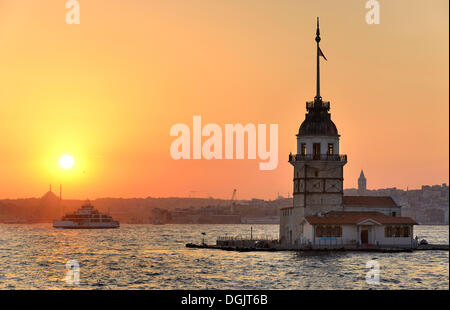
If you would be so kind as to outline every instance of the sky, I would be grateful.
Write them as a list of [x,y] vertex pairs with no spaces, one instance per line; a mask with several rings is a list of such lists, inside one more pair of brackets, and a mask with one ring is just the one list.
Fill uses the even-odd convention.
[[[237,199],[259,198],[272,199],[292,192],[293,167],[288,163],[288,152],[296,152],[296,133],[305,116],[305,103],[315,96],[315,16],[321,16],[321,48],[328,60],[321,63],[321,94],[324,99],[331,102],[331,113],[340,135],[340,153],[348,155],[348,162],[344,168],[344,188],[356,187],[360,170],[364,169],[369,189],[392,187],[414,189],[422,185],[449,183],[449,4],[447,0],[420,1],[412,0],[380,1],[380,24],[366,24],[366,1],[230,0],[203,1],[199,0],[80,0],[80,25],[67,25],[65,0],[0,0],[0,198],[37,197],[46,192],[49,184],[63,184],[63,198],[134,197],[206,197],[231,198],[233,189],[237,189]],[[193,115],[201,115],[203,123],[226,124],[278,124],[278,167],[269,171],[259,171],[259,160],[173,160],[169,148],[176,137],[170,137],[170,127],[182,122],[192,128]],[[62,170],[57,161],[64,154],[70,154],[76,162],[72,169]]]

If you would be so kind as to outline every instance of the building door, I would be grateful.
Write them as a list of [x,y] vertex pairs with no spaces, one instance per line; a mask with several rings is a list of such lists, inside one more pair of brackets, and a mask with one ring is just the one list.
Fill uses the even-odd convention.
[[363,244],[367,244],[368,242],[368,230],[362,230],[361,233],[361,243]]
[[314,143],[313,146],[313,153],[314,159],[319,159],[320,157],[321,150],[320,149],[320,143]]

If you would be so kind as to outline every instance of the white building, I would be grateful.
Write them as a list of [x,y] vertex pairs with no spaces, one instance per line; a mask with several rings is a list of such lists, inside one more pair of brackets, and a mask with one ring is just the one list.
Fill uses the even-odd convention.
[[401,218],[401,207],[390,197],[351,196],[343,197],[343,168],[347,161],[347,156],[339,153],[339,136],[337,128],[331,119],[330,108],[330,102],[324,101],[320,95],[320,56],[325,57],[319,47],[320,38],[319,23],[317,22],[316,40],[317,44],[317,89],[314,101],[306,102],[307,113],[297,135],[297,155],[289,154],[289,162],[294,166],[293,189],[293,207],[281,208],[280,221],[280,240],[282,244],[291,245],[335,246],[340,245],[371,246],[375,245],[384,246],[390,245],[409,246],[413,245],[413,225],[416,224],[411,218]]

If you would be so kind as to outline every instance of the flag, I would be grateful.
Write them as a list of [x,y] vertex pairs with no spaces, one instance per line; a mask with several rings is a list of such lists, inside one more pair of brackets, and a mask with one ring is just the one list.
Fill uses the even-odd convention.
[[321,50],[319,46],[318,51],[319,49],[319,56],[322,56],[327,62],[327,59]]

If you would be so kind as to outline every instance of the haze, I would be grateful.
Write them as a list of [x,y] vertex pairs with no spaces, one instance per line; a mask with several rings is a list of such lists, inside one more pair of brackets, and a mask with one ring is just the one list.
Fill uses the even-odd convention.
[[[99,0],[81,1],[81,25],[65,24],[65,1],[0,0],[0,198],[41,196],[51,184],[63,183],[63,196],[71,198],[189,196],[230,198],[233,188],[238,189],[238,199],[255,197],[269,199],[292,192],[292,168],[287,162],[289,152],[296,152],[296,134],[305,114],[305,101],[313,100],[315,88],[315,18],[320,15],[322,40],[321,47],[328,60],[321,65],[321,90],[324,100],[331,100],[331,116],[341,135],[341,153],[348,155],[344,188],[355,187],[361,168],[368,179],[368,188],[394,187],[417,188],[424,184],[448,183],[449,175],[449,14],[448,0],[423,1],[413,0],[381,1],[380,25],[366,25],[364,1],[231,0],[223,1],[177,1]],[[192,115],[200,115],[205,123],[279,124],[279,165],[274,171],[259,171],[257,160],[173,160],[170,155],[170,127],[178,122],[192,125]],[[74,168],[64,171],[59,167],[58,160],[62,154],[70,154],[75,160]]]

